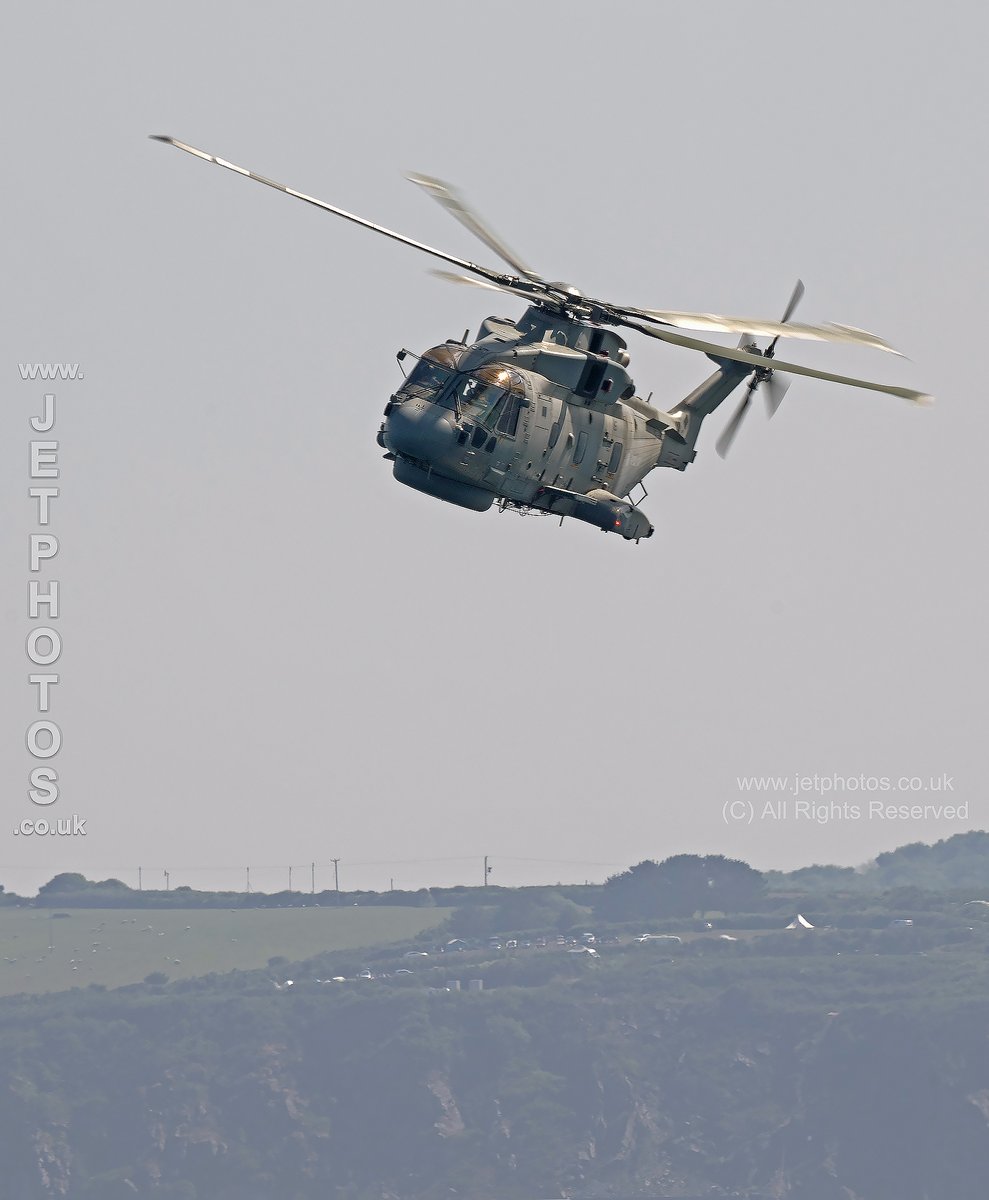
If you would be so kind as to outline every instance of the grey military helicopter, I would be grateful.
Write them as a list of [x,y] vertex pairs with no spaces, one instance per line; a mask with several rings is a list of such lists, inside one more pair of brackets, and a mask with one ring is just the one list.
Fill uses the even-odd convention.
[[[780,338],[849,343],[899,353],[877,336],[843,324],[796,324],[790,319],[805,289],[799,280],[780,321],[629,307],[590,298],[568,284],[548,281],[531,269],[472,211],[454,188],[429,176],[409,176],[512,269],[498,271],[446,253],[165,135],[151,137],[412,247],[460,269],[464,273],[434,272],[446,279],[509,294],[529,304],[521,318],[489,317],[481,323],[476,340],[450,339],[417,355],[403,348],[397,355],[400,364],[412,354],[417,362],[387,403],[377,439],[399,482],[435,497],[478,512],[497,507],[570,517],[637,542],[655,531],[639,504],[646,494],[642,480],[658,466],[683,471],[693,460],[702,422],[739,386],[749,380],[739,404],[715,445],[722,458],[727,453],[755,393],[763,384],[770,417],[778,408],[789,383],[776,376],[798,374],[922,402],[931,398],[907,388],[870,382],[775,359]],[[718,370],[667,412],[638,397],[630,373],[627,345],[617,327],[708,355]],[[677,331],[742,334],[737,347],[725,347]],[[760,351],[755,337],[772,339]]]

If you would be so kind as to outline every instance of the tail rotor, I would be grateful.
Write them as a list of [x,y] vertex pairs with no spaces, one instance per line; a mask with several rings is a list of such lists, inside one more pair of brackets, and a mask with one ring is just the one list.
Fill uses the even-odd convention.
[[[733,443],[753,396],[760,385],[765,384],[765,396],[767,413],[770,418],[776,413],[789,387],[790,379],[778,377],[769,365],[755,370],[742,399],[716,443],[716,451],[721,458],[725,458]],[[781,325],[789,322],[804,293],[804,284],[799,278],[781,319]],[[780,334],[772,339],[763,356],[769,360],[773,359]]]

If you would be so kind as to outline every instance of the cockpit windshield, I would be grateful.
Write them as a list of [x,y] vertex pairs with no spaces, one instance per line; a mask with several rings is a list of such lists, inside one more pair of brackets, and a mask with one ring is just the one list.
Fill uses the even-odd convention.
[[441,345],[430,349],[424,353],[399,390],[403,393],[426,399],[434,399],[443,391],[455,373],[462,348],[448,345]]
[[459,403],[462,416],[491,431],[511,437],[516,435],[520,410],[525,403],[525,391],[522,377],[513,371],[501,366],[485,366],[459,380],[454,393]]

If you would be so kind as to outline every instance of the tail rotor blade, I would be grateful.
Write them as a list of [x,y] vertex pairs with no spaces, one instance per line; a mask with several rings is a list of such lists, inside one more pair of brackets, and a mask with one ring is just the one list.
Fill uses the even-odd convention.
[[766,382],[765,398],[768,416],[772,418],[778,409],[790,385],[790,380],[782,378],[773,373]]
[[786,324],[792,316],[804,293],[805,288],[802,281],[798,279],[786,309],[781,319],[781,324]]
[[738,406],[716,442],[716,453],[723,459],[727,456],[748,407],[755,388],[755,380],[749,386],[742,400]]
[[[782,317],[780,322],[783,326],[789,322],[804,293],[805,288],[802,280],[798,279],[793,292]],[[773,357],[778,342],[781,334],[777,334],[772,341],[767,349],[767,353],[768,357]]]

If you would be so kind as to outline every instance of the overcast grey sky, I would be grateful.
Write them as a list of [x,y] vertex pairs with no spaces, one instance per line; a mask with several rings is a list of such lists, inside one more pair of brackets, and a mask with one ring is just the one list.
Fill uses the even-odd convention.
[[[24,5],[7,18],[6,303],[2,331],[0,767],[4,799],[0,883],[28,891],[60,869],[160,883],[224,886],[284,887],[287,866],[318,861],[317,886],[329,885],[336,856],[348,888],[477,882],[487,852],[498,884],[597,878],[645,857],[710,850],[767,867],[860,862],[887,848],[985,826],[985,344],[987,232],[985,9],[976,5],[426,4],[398,5]],[[873,328],[911,357],[790,344],[799,361],[934,392],[934,409],[801,378],[771,425],[755,410],[725,464],[712,451],[728,409],[706,426],[694,466],[647,480],[655,537],[636,547],[577,523],[460,511],[395,484],[374,439],[402,345],[418,350],[522,305],[433,280],[426,257],[146,139],[165,132],[447,250],[487,263],[491,255],[401,176],[414,169],[455,181],[501,234],[544,274],[622,303],[778,316],[798,275],[808,286],[800,317]],[[29,534],[40,532],[28,489],[29,420],[54,389],[61,474],[51,522],[61,550],[38,578],[60,580],[62,651],[50,714],[62,730],[59,801],[44,811],[28,801],[26,729],[39,716],[26,653]],[[723,820],[740,775],[952,776],[953,792],[907,799],[969,803],[968,819]],[[710,372],[700,355],[645,341],[630,344],[639,392],[667,408]],[[84,816],[85,838],[13,837],[21,818]],[[51,386],[19,381],[18,362],[80,362],[85,379]]]

